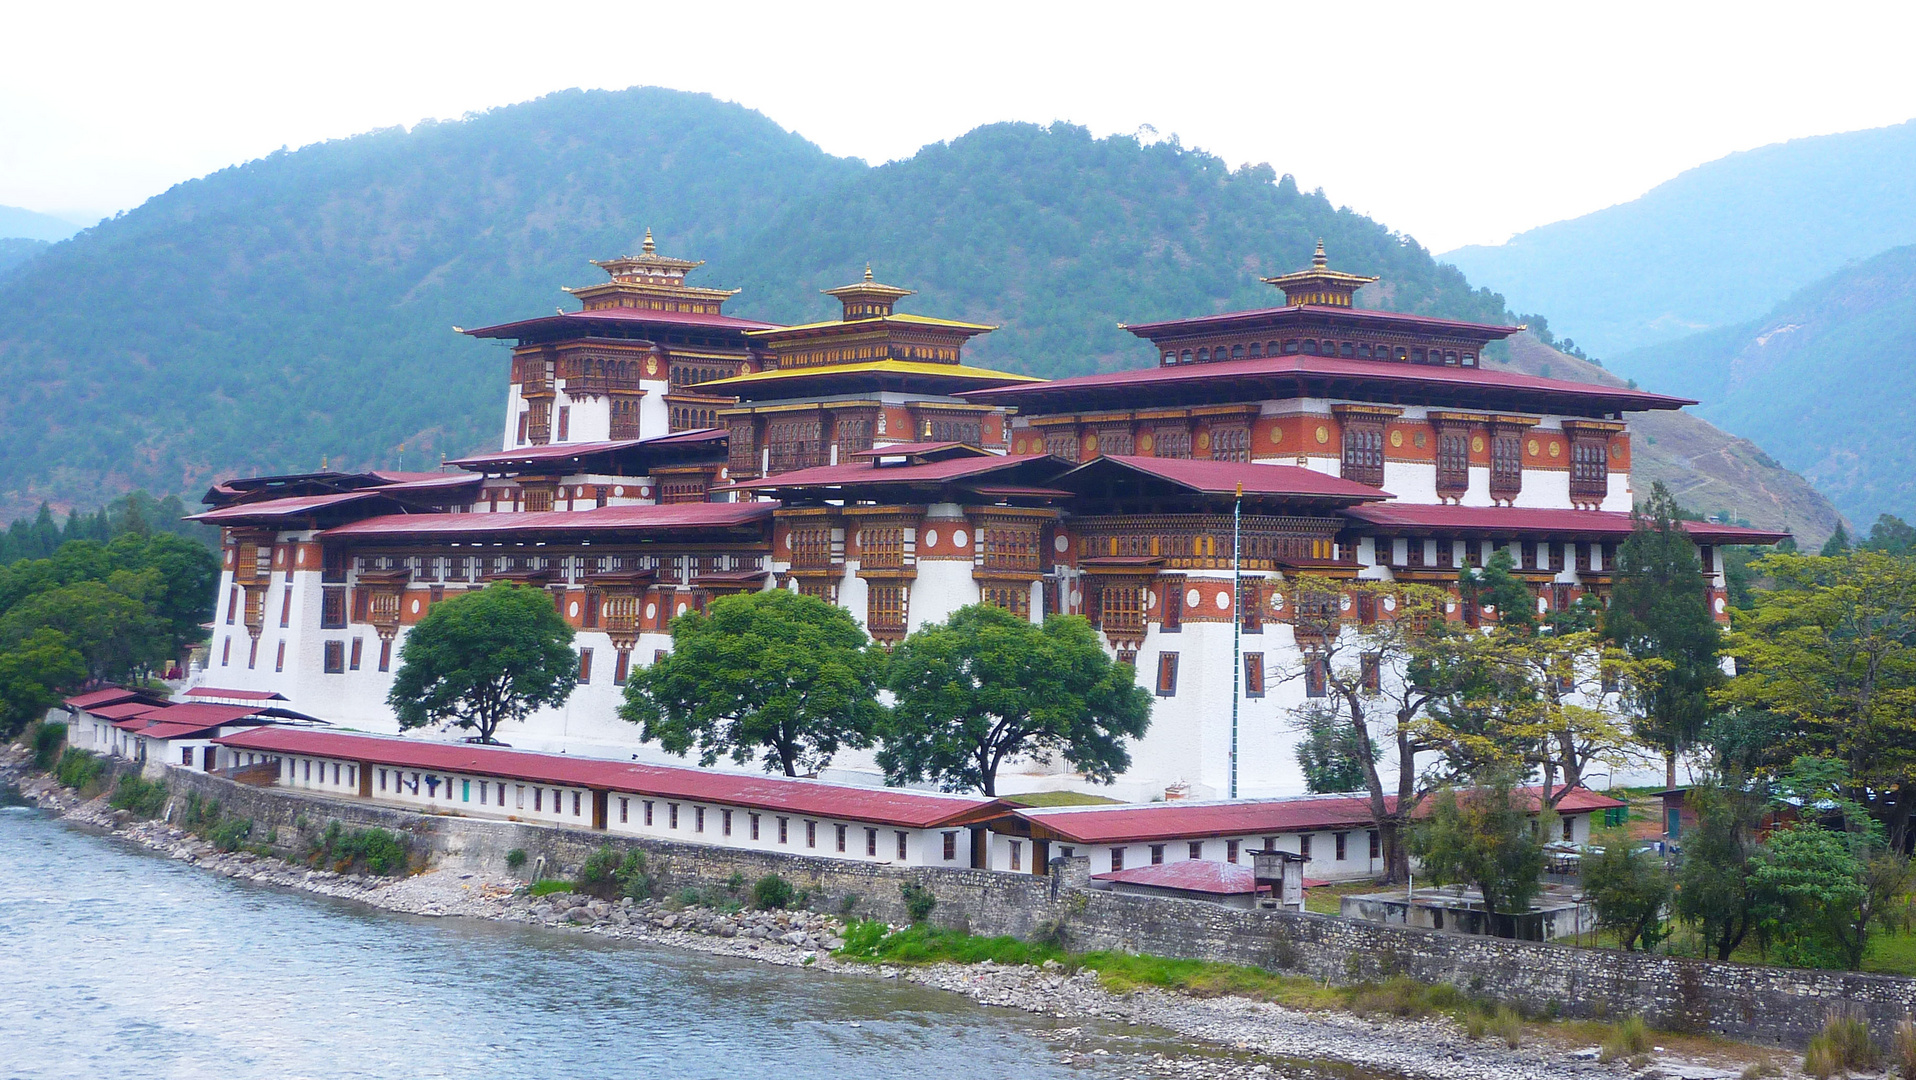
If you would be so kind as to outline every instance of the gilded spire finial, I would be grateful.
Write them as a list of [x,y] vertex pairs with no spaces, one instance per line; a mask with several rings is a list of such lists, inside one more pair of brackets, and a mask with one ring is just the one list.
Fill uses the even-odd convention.
[[642,246],[643,253],[649,255],[655,253],[656,247],[652,233],[649,227],[647,227]]
[[864,279],[866,282],[870,282],[874,280],[872,268],[870,262],[868,261],[864,271]]
[[1312,261],[1315,268],[1323,268],[1327,266],[1327,256],[1324,247],[1323,241],[1320,237],[1317,241],[1316,248]]

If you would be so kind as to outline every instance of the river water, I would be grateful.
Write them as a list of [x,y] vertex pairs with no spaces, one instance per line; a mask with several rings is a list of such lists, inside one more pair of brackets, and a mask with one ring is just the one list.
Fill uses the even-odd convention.
[[1114,1031],[1085,1031],[1131,1051],[1067,1065],[1045,1032],[1076,1023],[980,1006],[959,996],[897,983],[816,973],[508,924],[401,916],[346,902],[225,879],[11,804],[0,812],[0,1077],[170,1078],[475,1077],[503,1080],[609,1077],[690,1078],[1025,1078],[1126,1076],[1140,1045]]

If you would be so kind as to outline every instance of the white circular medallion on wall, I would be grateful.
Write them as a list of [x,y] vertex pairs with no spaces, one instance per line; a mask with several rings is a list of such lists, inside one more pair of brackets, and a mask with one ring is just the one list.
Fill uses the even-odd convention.
[[655,603],[647,603],[645,610],[645,617],[649,620],[656,618],[657,608]]
[[1231,599],[1228,592],[1218,592],[1215,597],[1215,604],[1220,611],[1225,611],[1229,609],[1231,605]]
[[576,600],[569,603],[568,610],[569,617],[577,617],[580,612],[580,603]]
[[676,614],[682,616],[688,611],[688,605],[682,602],[677,605]]
[[1350,595],[1342,595],[1339,599],[1339,606],[1341,611],[1347,611],[1351,609],[1352,601]]
[[968,538],[967,533],[962,529],[956,529],[952,535],[952,543],[955,548],[962,549],[967,546]]
[[652,488],[649,486],[642,485],[639,490],[640,498],[651,498],[653,493]]
[[1456,603],[1448,601],[1445,604],[1445,613],[1454,613],[1456,610]]
[[625,494],[625,490],[623,486],[615,486],[612,490],[612,494],[617,497],[623,497]]
[[1382,605],[1385,611],[1394,611],[1397,605],[1395,597],[1387,595],[1382,599]]
[[[937,547],[938,539],[938,533],[936,529],[928,529],[923,536],[924,543],[927,548]],[[788,538],[788,547],[789,545],[789,536]]]
[[784,538],[784,546],[788,551],[793,549],[793,542],[791,534],[788,532]]
[[1201,595],[1198,589],[1193,588],[1188,590],[1185,596],[1185,603],[1188,608],[1196,609],[1201,603]]
[[1537,602],[1537,609],[1539,614],[1544,614],[1548,612],[1548,602],[1542,597],[1538,597]]
[[1083,596],[1081,590],[1072,590],[1069,595],[1069,600],[1072,605],[1076,607],[1082,604]]
[[1157,596],[1155,592],[1148,589],[1145,592],[1145,605],[1147,609],[1155,608],[1157,602]]
[[1273,593],[1270,600],[1270,605],[1273,611],[1281,611],[1284,607],[1285,602],[1282,594],[1278,593]]
[[1055,551],[1060,554],[1066,553],[1069,548],[1069,541],[1066,535],[1060,534],[1054,536],[1053,546]]
[[1726,608],[1726,600],[1722,597],[1717,597],[1714,601],[1714,609],[1716,613],[1720,614],[1725,612]]
[[416,598],[411,601],[411,609],[412,613],[417,614],[421,611],[421,601]]

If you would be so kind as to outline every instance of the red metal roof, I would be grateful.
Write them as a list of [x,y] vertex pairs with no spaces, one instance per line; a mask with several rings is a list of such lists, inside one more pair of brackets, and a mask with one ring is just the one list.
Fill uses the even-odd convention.
[[[1430,504],[1393,503],[1352,507],[1343,511],[1350,517],[1381,528],[1394,530],[1476,532],[1515,536],[1525,534],[1573,534],[1621,539],[1629,536],[1635,525],[1631,514],[1625,512],[1523,507],[1482,507]],[[1790,533],[1703,522],[1686,521],[1681,523],[1690,537],[1700,543],[1771,544],[1788,537]]]
[[397,474],[382,474],[377,474],[383,479],[389,479],[389,483],[375,490],[383,492],[418,491],[429,491],[477,485],[483,483],[483,477],[465,473]]
[[949,450],[960,449],[968,452],[973,456],[981,455],[989,452],[962,442],[946,441],[944,442],[922,442],[896,443],[859,451],[850,456],[867,459],[885,457],[923,455]]
[[[1391,499],[1393,495],[1380,489],[1298,466],[1205,460],[1113,455],[1103,459],[1193,490],[1210,494],[1233,495],[1240,484],[1246,494],[1323,497],[1359,501]],[[1097,459],[1072,472],[1096,467]]]
[[900,465],[881,465],[871,462],[850,463],[802,469],[732,486],[737,489],[773,489],[807,487],[840,487],[891,484],[937,483],[984,475],[1048,457],[1044,454],[1022,455],[987,454],[980,456],[954,457],[920,464]]
[[674,433],[649,439],[640,439],[542,444],[449,460],[447,464],[468,468],[481,466],[569,459],[649,447],[691,445],[725,440],[728,432],[722,428],[705,428]]
[[185,519],[213,523],[236,520],[298,517],[320,509],[385,495],[389,488],[377,487],[348,492],[321,495],[291,497],[236,504],[190,516]]
[[626,324],[694,327],[743,331],[750,330],[776,329],[781,325],[719,314],[659,311],[623,308],[608,308],[589,311],[566,312],[482,328],[461,331],[470,336],[484,338],[517,338],[534,329],[574,328],[589,334],[595,325]]
[[134,700],[82,708],[91,715],[114,722],[122,721],[166,710],[171,706],[139,700]]
[[709,802],[800,815],[811,815],[914,828],[930,827],[988,800],[978,798],[830,784],[779,777],[742,775],[702,769],[669,767],[537,753],[462,743],[446,743],[286,728],[264,728],[221,738],[218,742],[234,749],[338,758],[386,765],[599,789],[645,796]]
[[1242,323],[1296,321],[1313,316],[1330,316],[1340,321],[1386,327],[1396,330],[1428,329],[1479,334],[1488,339],[1503,339],[1520,331],[1523,327],[1476,323],[1373,309],[1308,304],[1293,305],[1125,325],[1125,329],[1140,337],[1150,338],[1181,330],[1206,331]]
[[[1108,807],[1028,808],[1012,813],[1065,839],[1087,844],[1149,842],[1212,836],[1243,836],[1368,827],[1372,821],[1369,799],[1361,796],[1331,795],[1209,802],[1174,802]],[[1624,805],[1620,801],[1578,788],[1558,802],[1558,811],[1575,813]],[[1386,799],[1387,806],[1395,806],[1394,796]],[[1538,789],[1527,788],[1534,799]]]
[[384,515],[342,525],[323,532],[326,539],[346,539],[401,536],[484,536],[594,532],[637,532],[741,526],[771,518],[777,505],[769,502],[742,502],[615,506],[573,511]]
[[1603,411],[1636,411],[1680,408],[1696,401],[1630,389],[1552,379],[1479,367],[1451,367],[1294,354],[1277,357],[1162,366],[963,392],[956,396],[998,403],[1013,403],[1056,395],[1072,395],[1110,388],[1166,388],[1180,385],[1257,378],[1344,379],[1441,388],[1518,391],[1600,401]]
[[1241,895],[1258,891],[1253,869],[1246,865],[1200,859],[1184,859],[1157,864],[1152,864],[1092,876],[1097,880],[1221,895]]
[[90,709],[94,706],[104,706],[141,697],[140,692],[119,687],[107,687],[63,699],[63,704],[73,708]]
[[283,695],[273,691],[258,690],[228,689],[204,686],[198,686],[186,691],[185,696],[190,697],[220,698],[238,701],[286,700]]

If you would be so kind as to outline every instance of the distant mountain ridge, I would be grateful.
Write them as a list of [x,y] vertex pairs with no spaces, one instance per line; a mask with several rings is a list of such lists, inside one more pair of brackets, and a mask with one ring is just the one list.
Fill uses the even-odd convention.
[[49,215],[13,206],[0,206],[0,239],[29,239],[50,243],[64,240],[78,232],[81,227],[71,222]]
[[1760,318],[1615,357],[1609,367],[1655,388],[1702,400],[1695,413],[1759,442],[1783,464],[1804,474],[1857,524],[1865,528],[1882,512],[1916,517],[1916,479],[1908,465],[1916,459],[1916,426],[1909,420],[1916,389],[1916,245],[1896,248],[1845,268],[1793,294]]
[[0,282],[0,372],[16,391],[0,397],[0,514],[20,515],[43,497],[92,507],[131,487],[194,496],[214,475],[317,467],[416,467],[491,444],[497,430],[506,351],[450,332],[573,305],[558,288],[602,279],[587,260],[628,253],[651,226],[664,253],[708,260],[697,283],[745,290],[726,306],[732,313],[790,322],[827,313],[818,289],[846,283],[870,260],[883,278],[919,290],[904,309],[1000,324],[966,352],[975,362],[1050,376],[1147,365],[1152,353],[1116,324],[1270,304],[1276,295],[1256,278],[1301,266],[1320,237],[1340,269],[1381,276],[1361,299],[1389,309],[1489,322],[1510,322],[1504,302],[1406,237],[1281,179],[1268,164],[1232,170],[1210,154],[1059,125],[995,124],[881,167],[835,158],[756,113],[704,96],[643,87],[621,92],[566,92],[460,121],[378,132],[282,153],[188,182],[43,252]]
[[1465,247],[1439,256],[1482,284],[1501,291],[1515,311],[1546,313],[1553,330],[1601,357],[1756,318],[1784,297],[1851,262],[1916,240],[1916,120],[1893,126],[1796,140],[1736,153],[1687,171],[1629,202],[1524,232],[1502,245]]

